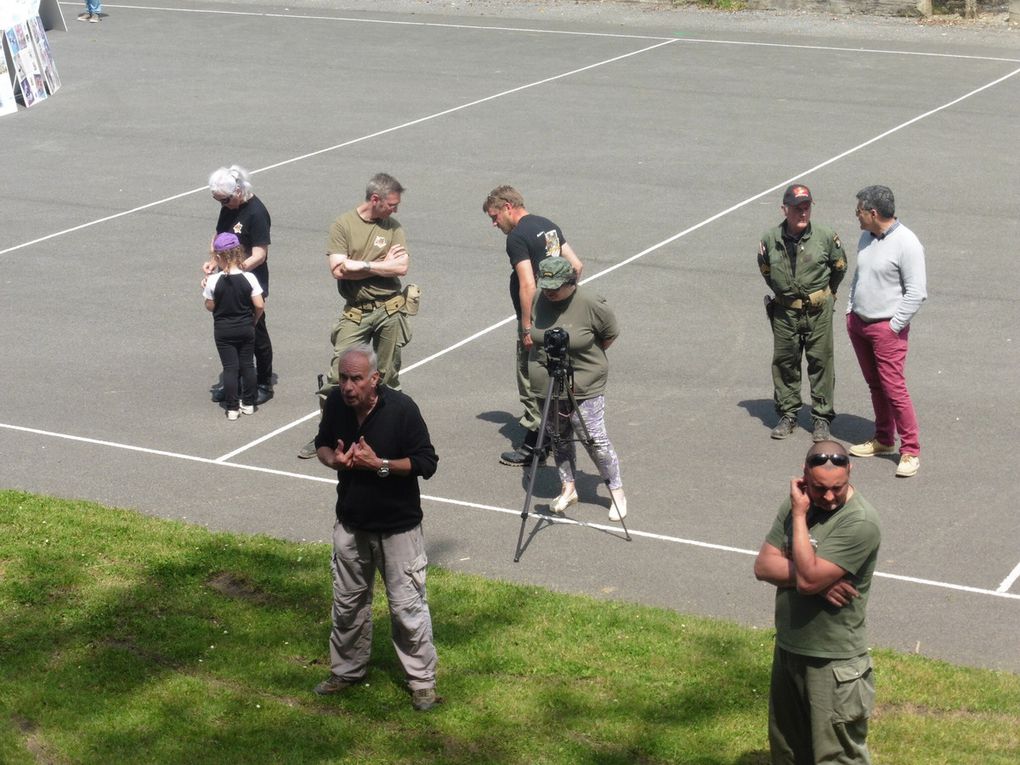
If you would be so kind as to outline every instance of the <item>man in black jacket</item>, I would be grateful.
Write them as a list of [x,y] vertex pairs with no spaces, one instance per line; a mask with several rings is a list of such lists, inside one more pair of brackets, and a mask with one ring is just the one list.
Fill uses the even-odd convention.
[[386,587],[395,650],[405,673],[414,708],[424,712],[442,701],[436,692],[436,654],[425,587],[427,558],[425,552],[418,476],[428,479],[435,473],[438,459],[418,407],[406,394],[381,386],[375,353],[367,344],[344,350],[339,360],[339,386],[327,398],[315,444],[319,461],[338,473],[336,520],[333,532],[333,627],[330,639],[331,676],[314,689],[320,696],[340,692],[364,680],[370,656],[372,637],[371,605],[375,572],[378,567]]

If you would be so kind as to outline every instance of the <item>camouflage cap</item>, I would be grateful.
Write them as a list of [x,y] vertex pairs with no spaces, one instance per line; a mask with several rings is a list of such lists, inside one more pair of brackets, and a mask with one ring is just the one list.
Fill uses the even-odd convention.
[[565,258],[558,256],[545,258],[539,265],[537,284],[539,289],[556,290],[573,278],[575,274],[571,265]]

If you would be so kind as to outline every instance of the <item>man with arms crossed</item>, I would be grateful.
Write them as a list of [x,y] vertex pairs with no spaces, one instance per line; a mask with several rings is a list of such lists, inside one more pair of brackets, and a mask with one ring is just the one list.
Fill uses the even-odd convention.
[[[345,349],[363,343],[370,343],[378,357],[378,370],[383,384],[394,390],[399,390],[400,349],[411,340],[411,330],[408,314],[417,311],[417,298],[409,305],[399,278],[406,275],[409,265],[404,229],[392,215],[397,211],[404,188],[396,179],[386,173],[378,173],[368,182],[364,203],[338,217],[331,226],[327,247],[328,266],[345,303],[330,335],[334,351],[326,381],[318,392],[320,407],[338,382],[338,359]],[[298,452],[298,458],[309,459],[317,455],[314,444],[310,442]]]
[[910,322],[926,298],[926,274],[924,249],[915,234],[896,219],[893,192],[885,186],[868,186],[857,193],[857,215],[862,232],[858,246],[857,265],[849,293],[847,329],[864,377],[870,389],[875,419],[875,434],[869,441],[850,447],[850,453],[861,458],[896,452],[896,433],[900,436],[900,456],[896,477],[913,477],[919,470],[919,438],[917,417],[904,377]]
[[821,441],[808,450],[802,476],[791,479],[788,499],[783,503],[753,566],[756,578],[774,585],[776,634],[769,704],[769,737],[773,765],[870,764],[867,740],[868,719],[873,708],[874,690],[871,659],[867,651],[865,612],[880,542],[880,532],[876,510],[849,484],[851,468],[846,450],[834,441]]
[[580,277],[582,265],[579,259],[565,239],[560,228],[549,219],[527,212],[522,194],[512,186],[504,185],[491,190],[483,205],[483,211],[497,228],[506,235],[506,251],[511,263],[510,293],[517,317],[516,360],[516,377],[519,396],[525,411],[519,421],[526,431],[524,442],[518,449],[501,454],[500,463],[519,467],[530,463],[541,423],[541,409],[530,388],[528,366],[529,351],[531,347],[532,309],[536,294],[536,275],[540,263],[544,258],[560,256],[566,259],[574,270],[576,278]]

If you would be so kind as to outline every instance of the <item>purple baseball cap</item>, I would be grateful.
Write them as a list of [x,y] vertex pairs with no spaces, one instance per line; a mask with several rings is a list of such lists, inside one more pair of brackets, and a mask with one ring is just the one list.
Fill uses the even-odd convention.
[[229,232],[225,232],[217,235],[213,243],[213,251],[219,253],[240,246],[240,242],[235,234]]

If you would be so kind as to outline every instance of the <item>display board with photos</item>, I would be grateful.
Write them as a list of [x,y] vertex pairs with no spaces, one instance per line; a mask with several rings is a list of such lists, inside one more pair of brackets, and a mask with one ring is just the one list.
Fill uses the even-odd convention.
[[0,116],[17,111],[16,93],[20,93],[22,101],[26,107],[32,107],[52,94],[62,86],[42,20],[38,14],[40,7],[39,0],[14,0],[9,3],[5,2],[0,13],[0,37],[5,56],[0,57]]

